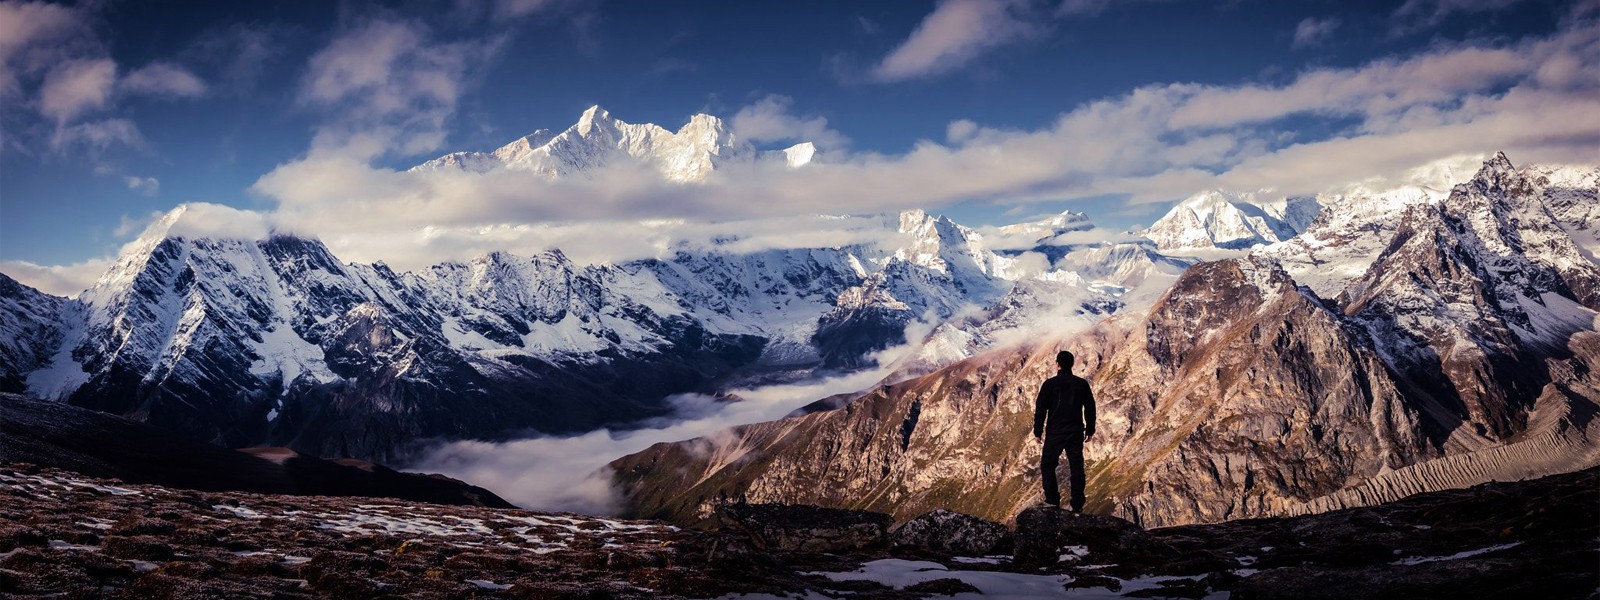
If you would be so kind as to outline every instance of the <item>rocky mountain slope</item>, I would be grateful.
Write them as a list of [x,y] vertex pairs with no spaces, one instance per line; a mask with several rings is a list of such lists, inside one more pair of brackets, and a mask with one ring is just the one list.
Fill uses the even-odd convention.
[[1191,598],[1579,598],[1593,591],[1600,518],[1592,498],[1600,476],[1595,470],[1532,481],[1416,496],[1393,504],[1308,517],[1243,521],[1147,531],[1109,516],[1073,516],[1055,509],[1032,509],[1019,516],[1017,530],[956,513],[934,512],[889,530],[888,515],[782,505],[724,505],[712,530],[681,529],[657,522],[373,499],[197,492],[119,482],[23,465],[0,464],[0,593],[16,598],[75,596],[342,598],[389,597],[427,598],[576,597],[639,598],[765,598],[776,597],[895,599],[934,597]]
[[[934,508],[950,508],[1000,521],[1038,500],[1037,446],[1029,434],[1034,390],[1052,371],[1055,351],[1071,348],[1101,401],[1099,435],[1088,445],[1090,509],[1154,526],[1301,513],[1387,500],[1410,493],[1567,471],[1600,464],[1600,435],[1593,423],[1600,397],[1600,335],[1592,283],[1600,269],[1567,232],[1594,225],[1564,217],[1563,206],[1596,202],[1596,189],[1567,187],[1582,176],[1551,177],[1549,169],[1517,169],[1499,155],[1442,199],[1417,198],[1391,226],[1327,231],[1348,218],[1325,212],[1306,235],[1243,257],[1193,265],[1145,314],[1117,314],[1087,331],[982,354],[916,379],[879,388],[835,410],[746,426],[711,437],[655,447],[613,463],[615,478],[637,514],[695,523],[723,497],[879,510],[903,519]],[[1336,256],[1354,262],[1361,249],[1377,247],[1362,270],[1318,264]],[[1300,284],[1296,273],[1317,272],[1317,287]]]
[[[1037,250],[990,250],[980,232],[917,210],[896,216],[848,217],[888,242],[829,247],[733,251],[734,240],[682,245],[666,256],[617,264],[580,265],[555,249],[532,257],[497,253],[402,274],[380,264],[345,264],[317,240],[276,234],[256,239],[186,236],[186,207],[164,216],[129,246],[95,286],[73,299],[50,297],[0,275],[0,391],[22,392],[122,415],[227,447],[281,445],[316,455],[394,461],[437,439],[504,439],[534,431],[559,434],[622,424],[667,413],[669,395],[751,379],[814,370],[849,370],[871,365],[874,353],[904,342],[909,323],[963,318],[946,329],[965,336],[959,346],[930,345],[922,360],[934,366],[972,354],[1047,317],[1113,313],[1130,303],[1128,279],[1157,281],[1181,268],[1154,255],[1106,247],[1102,263],[1083,260],[1101,246],[1051,246],[1054,230],[1039,232]],[[1043,301],[1019,302],[1037,281],[1055,291]]]

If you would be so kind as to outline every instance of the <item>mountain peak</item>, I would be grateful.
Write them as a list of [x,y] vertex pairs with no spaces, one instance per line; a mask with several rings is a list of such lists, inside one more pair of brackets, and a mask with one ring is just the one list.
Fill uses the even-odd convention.
[[720,154],[719,148],[736,146],[737,142],[728,127],[722,119],[708,114],[696,114],[673,135],[692,144],[698,144],[702,146],[702,150],[714,154]]
[[178,205],[158,218],[145,228],[135,240],[141,242],[155,241],[167,238],[174,227],[182,218],[189,208],[189,204],[185,203]]
[[789,147],[782,150],[783,155],[786,163],[790,168],[797,168],[811,163],[816,155],[817,150],[815,146],[812,142],[802,142]]
[[1479,174],[1492,173],[1503,173],[1515,170],[1515,167],[1503,152],[1496,152],[1493,156],[1485,160]]
[[233,239],[254,241],[266,239],[273,234],[265,217],[258,213],[236,209],[225,205],[198,202],[180,204],[148,225],[133,243],[137,245],[149,245],[170,238],[192,238]]
[[582,113],[574,128],[582,135],[587,135],[594,126],[598,124],[609,124],[614,123],[615,119],[611,116],[609,112],[598,105],[593,105]]
[[696,128],[707,127],[719,129],[726,128],[723,120],[713,115],[702,113],[698,113],[691,116],[688,123],[683,127],[688,128]]
[[1291,212],[1288,201],[1264,202],[1254,193],[1236,193],[1214,188],[1194,194],[1176,205],[1146,231],[1145,235],[1163,249],[1243,248],[1259,244],[1278,242],[1298,234],[1299,230],[1289,222],[1308,223],[1310,219],[1299,214],[1305,212],[1305,207],[1297,205]]
[[618,158],[640,161],[653,166],[667,179],[676,182],[701,182],[722,163],[752,160],[765,160],[796,167],[809,163],[817,150],[809,144],[798,144],[782,151],[759,152],[736,137],[723,119],[709,114],[695,114],[676,132],[648,123],[630,123],[617,119],[598,104],[584,110],[576,123],[554,135],[543,128],[491,152],[460,152],[446,155],[413,167],[414,171],[452,169],[483,173],[506,167],[534,172],[551,179],[603,167]]
[[1206,220],[1211,214],[1219,208],[1240,203],[1248,203],[1252,201],[1248,195],[1235,193],[1213,188],[1196,193],[1185,200],[1172,210],[1176,212],[1186,208],[1194,211],[1202,220]]

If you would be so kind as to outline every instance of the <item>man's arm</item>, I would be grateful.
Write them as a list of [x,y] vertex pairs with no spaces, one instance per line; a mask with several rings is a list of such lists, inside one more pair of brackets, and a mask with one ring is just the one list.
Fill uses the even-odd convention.
[[1036,397],[1033,433],[1036,438],[1042,437],[1044,427],[1050,408],[1050,404],[1047,400],[1048,396],[1047,391],[1049,384],[1049,379],[1042,383]]
[[1090,385],[1085,381],[1083,385],[1084,399],[1083,405],[1085,429],[1086,437],[1093,437],[1095,430],[1096,412],[1096,408],[1092,390]]

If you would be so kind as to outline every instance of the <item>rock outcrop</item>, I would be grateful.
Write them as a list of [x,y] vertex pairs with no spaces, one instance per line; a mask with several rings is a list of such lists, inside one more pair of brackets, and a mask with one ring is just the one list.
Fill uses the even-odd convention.
[[888,540],[888,529],[892,522],[890,516],[879,513],[835,509],[798,505],[722,504],[716,508],[717,523],[723,528],[745,533],[760,549],[776,552],[842,552],[886,547]]
[[1179,554],[1176,549],[1160,541],[1133,523],[1115,517],[1074,513],[1053,507],[1040,506],[1027,509],[1018,515],[1016,543],[1013,563],[1021,567],[1045,567],[1065,561],[1087,560],[1092,564],[1118,564],[1138,568],[1149,568],[1177,562]]
[[992,554],[1008,552],[1013,542],[1013,537],[1005,525],[956,512],[939,509],[917,517],[900,525],[891,532],[891,543],[893,547],[923,550],[965,556],[987,556]]

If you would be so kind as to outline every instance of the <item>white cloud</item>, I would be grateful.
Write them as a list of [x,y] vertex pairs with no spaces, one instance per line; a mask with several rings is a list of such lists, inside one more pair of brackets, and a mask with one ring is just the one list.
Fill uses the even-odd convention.
[[736,136],[750,143],[759,144],[767,142],[788,141],[796,142],[809,141],[826,150],[841,149],[850,142],[846,136],[828,127],[828,121],[824,116],[802,117],[792,114],[792,99],[782,95],[770,95],[742,108],[731,118],[731,129]]
[[119,84],[124,89],[132,93],[153,96],[185,98],[204,95],[207,90],[206,84],[198,77],[183,67],[164,62],[154,62],[127,75]]
[[947,125],[946,134],[947,141],[952,144],[959,145],[970,141],[979,132],[979,127],[976,122],[965,119],[960,119],[951,122]]
[[[1600,34],[1589,24],[1546,38],[1505,45],[1441,46],[1411,57],[1385,59],[1348,69],[1309,69],[1278,85],[1156,84],[1078,106],[1036,130],[998,129],[961,119],[948,125],[945,144],[924,140],[903,154],[855,153],[797,170],[762,164],[727,164],[702,185],[665,183],[652,168],[620,160],[585,177],[548,181],[525,171],[501,170],[482,175],[451,171],[409,172],[374,167],[355,155],[315,151],[262,177],[252,189],[274,202],[277,223],[323,237],[343,258],[417,267],[495,249],[534,250],[556,246],[597,261],[656,256],[674,240],[693,239],[714,230],[686,224],[713,222],[726,230],[803,215],[875,213],[988,201],[1016,204],[1121,195],[1136,203],[1174,201],[1206,188],[1276,189],[1284,193],[1317,193],[1376,176],[1393,178],[1440,157],[1505,150],[1520,162],[1592,162],[1600,130],[1600,74],[1580,66],[1600,62]],[[1324,120],[1339,128],[1327,138],[1301,139],[1282,134],[1283,118]],[[811,230],[807,224],[774,227],[751,243],[781,246]],[[768,131],[800,131],[808,120],[790,117]],[[752,110],[745,114],[788,115],[787,110]],[[828,231],[843,240],[860,233]]]
[[94,152],[101,152],[115,145],[143,146],[143,138],[135,124],[130,119],[114,118],[57,127],[51,139],[51,146],[58,151],[71,147],[82,147]]
[[46,77],[40,90],[40,112],[61,125],[88,112],[105,108],[111,99],[117,71],[116,64],[110,59],[80,59],[62,63],[53,68]]
[[372,19],[340,34],[312,57],[300,91],[304,103],[329,111],[330,117],[317,132],[314,148],[335,149],[364,157],[388,154],[413,155],[439,148],[445,138],[447,121],[454,113],[466,85],[470,67],[485,63],[501,48],[504,38],[478,39],[455,42],[436,41],[431,29],[420,22],[383,19]]
[[159,192],[159,181],[153,177],[126,176],[125,179],[128,189],[132,190],[147,196],[156,196]]
[[982,54],[995,48],[1038,35],[1043,31],[1034,16],[1035,8],[1029,0],[942,0],[933,11],[922,21],[907,39],[880,62],[871,73],[875,79],[884,82],[895,82],[941,74],[964,65]]
[[616,514],[621,508],[616,490],[612,487],[609,472],[602,471],[611,460],[649,448],[653,444],[723,434],[732,426],[774,420],[821,397],[869,389],[883,377],[908,347],[901,346],[878,354],[878,364],[882,367],[832,379],[743,390],[730,390],[743,400],[730,403],[701,395],[682,395],[671,398],[678,411],[674,418],[657,420],[655,425],[632,431],[599,430],[571,438],[544,437],[503,443],[468,441],[448,443],[436,449],[406,469],[443,474],[487,488],[519,506],[544,510],[562,510],[593,514]]
[[107,257],[102,257],[68,265],[46,266],[19,260],[0,261],[0,271],[20,282],[43,292],[59,296],[75,296],[93,285],[95,281],[111,267],[114,259]]
[[1301,48],[1319,45],[1329,39],[1340,24],[1340,20],[1332,17],[1324,18],[1309,17],[1299,22],[1293,35],[1292,47]]
[[0,98],[28,110],[6,112],[4,125],[18,146],[49,145],[53,150],[82,149],[96,155],[120,144],[142,145],[143,139],[133,121],[119,112],[118,102],[132,93],[167,98],[194,97],[206,92],[205,84],[192,73],[170,62],[156,61],[122,78],[118,63],[110,57],[106,44],[97,36],[84,9],[43,2],[0,1]]
[[275,229],[270,215],[212,203],[194,202],[181,205],[147,227],[140,237],[163,234],[171,237],[260,240],[268,237]]
[[1280,86],[1211,87],[1202,89],[1171,118],[1177,127],[1223,126],[1268,121],[1299,113],[1317,113],[1327,115],[1381,115],[1411,107],[1455,102],[1467,94],[1489,92],[1496,86],[1525,78],[1544,58],[1561,52],[1548,45],[1526,47],[1463,47],[1429,53],[1403,60],[1383,60],[1350,69],[1317,69],[1302,74],[1289,84]]
[[0,2],[0,99],[20,92],[20,76],[41,70],[55,59],[53,50],[46,43],[81,34],[87,30],[80,13],[70,7],[45,2],[8,2]]

